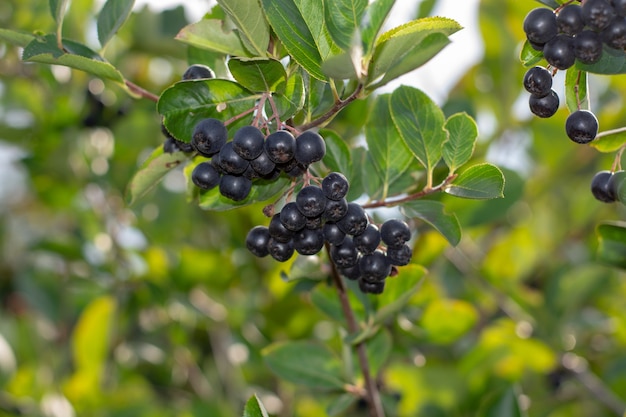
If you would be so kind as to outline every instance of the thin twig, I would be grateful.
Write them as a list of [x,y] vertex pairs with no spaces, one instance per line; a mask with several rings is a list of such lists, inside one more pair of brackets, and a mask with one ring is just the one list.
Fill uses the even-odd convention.
[[352,94],[349,95],[346,99],[342,100],[336,100],[332,108],[330,109],[324,114],[318,118],[310,122],[303,125],[296,127],[300,131],[305,131],[318,126],[329,120],[350,103],[358,98],[360,94],[363,89],[363,84],[359,83],[357,87]]
[[125,84],[129,89],[129,90],[143,98],[144,98],[148,99],[156,103],[158,102],[159,98],[158,96],[148,91],[128,80],[125,80]]
[[390,207],[394,206],[418,199],[431,194],[441,191],[454,180],[457,176],[457,174],[452,174],[447,177],[442,183],[434,187],[427,187],[420,191],[400,198],[394,199],[385,199],[368,203],[362,205],[363,208],[369,208]]

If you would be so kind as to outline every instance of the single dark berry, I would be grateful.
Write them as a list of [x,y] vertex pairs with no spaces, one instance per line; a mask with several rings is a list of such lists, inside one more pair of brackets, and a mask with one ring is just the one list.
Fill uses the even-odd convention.
[[297,163],[295,163],[297,164],[290,169],[284,171],[286,175],[292,178],[294,178],[299,177],[305,173],[308,168],[307,166]]
[[312,229],[319,229],[323,228],[324,220],[322,216],[318,216],[316,217],[307,217],[305,228]]
[[538,66],[529,69],[524,76],[523,84],[526,90],[530,93],[538,97],[544,97],[551,92],[553,81],[551,72],[545,68]]
[[359,278],[358,285],[359,283],[359,288],[363,293],[370,294],[374,294],[376,295],[384,293],[385,281],[375,282],[369,282]]
[[376,225],[372,224],[368,224],[365,230],[360,235],[354,236],[353,241],[358,251],[362,254],[369,254],[374,252],[378,247],[381,241],[380,231]]
[[607,0],[586,0],[582,5],[582,16],[586,26],[595,31],[601,31],[609,26],[615,15],[613,8]]
[[539,44],[545,44],[557,35],[558,31],[556,17],[553,12],[553,11],[547,8],[536,8],[528,13],[524,20],[523,28],[529,41]]
[[265,138],[262,132],[257,128],[253,126],[244,126],[235,132],[232,142],[233,142],[233,149],[238,155],[247,160],[252,160],[258,157],[263,151]]
[[287,242],[282,242],[278,241],[272,237],[268,243],[268,250],[271,257],[280,262],[284,262],[288,260],[293,256],[294,252],[294,248],[293,243],[291,240]]
[[274,169],[274,170],[267,174],[261,176],[264,180],[271,181],[275,181],[281,175],[281,171],[277,168]]
[[191,177],[192,181],[195,185],[201,189],[206,190],[212,189],[217,186],[220,182],[221,176],[220,174],[211,163],[207,161],[208,162],[202,162],[195,166],[192,172]]
[[172,153],[180,151],[180,150],[176,143],[175,144],[175,139],[171,137],[167,137],[164,142],[163,145],[163,152],[166,153]]
[[345,240],[346,234],[338,227],[336,223],[330,222],[326,222],[323,227],[323,231],[324,235],[326,241],[335,246],[339,245]]
[[588,64],[593,64],[601,59],[603,48],[603,44],[600,35],[597,33],[589,30],[585,30],[579,34],[574,39],[574,52],[576,57],[581,63]]
[[351,238],[346,237],[343,242],[339,245],[331,245],[330,254],[331,260],[336,264],[338,268],[345,268],[353,266],[358,263],[358,252]]
[[387,248],[387,256],[389,259],[391,264],[397,266],[403,266],[409,264],[412,257],[412,250],[410,246],[405,244],[398,248],[390,247]]
[[242,201],[248,196],[251,190],[252,184],[251,180],[242,176],[226,175],[222,175],[219,186],[220,193],[224,196],[234,201]]
[[300,164],[307,165],[319,161],[324,157],[326,150],[326,146],[323,138],[318,133],[311,131],[306,131],[298,136],[296,140],[295,158]]
[[591,184],[591,191],[594,197],[599,201],[608,203],[616,201],[616,197],[615,190],[611,189],[610,184],[610,180],[613,175],[613,173],[609,171],[600,171],[594,175]]
[[347,195],[349,188],[349,183],[345,176],[338,172],[330,172],[322,181],[322,188],[327,198],[333,200],[339,200],[343,198]]
[[191,144],[197,152],[205,156],[210,157],[219,152],[226,142],[228,137],[227,129],[221,121],[213,118],[208,118],[202,120],[195,126],[191,141]]
[[598,132],[599,127],[597,118],[591,111],[585,110],[577,110],[569,115],[566,121],[565,127],[567,135],[574,142],[581,144],[585,144],[594,140]]
[[246,239],[246,246],[249,251],[254,255],[258,257],[266,257],[269,253],[268,244],[271,237],[268,228],[264,226],[256,226],[248,232]]
[[193,64],[187,68],[182,77],[183,80],[208,79],[215,78],[215,74],[212,69],[205,65],[197,64]]
[[227,174],[238,175],[243,174],[249,166],[249,162],[236,153],[233,148],[233,142],[228,142],[223,145],[219,152],[219,163],[222,168]]
[[574,38],[567,35],[560,34],[545,44],[543,51],[544,57],[549,64],[557,69],[564,70],[569,68],[574,65],[576,59],[574,49]]
[[283,224],[280,219],[280,213],[277,213],[272,216],[268,228],[270,236],[280,242],[287,242],[291,240],[294,236],[294,232],[286,228]]
[[529,44],[534,50],[542,52],[545,45],[545,43],[536,43],[529,40]]
[[166,138],[164,145],[164,152],[168,153],[172,153],[177,151],[181,151],[187,153],[191,152],[194,150],[191,144],[189,143],[178,140],[168,131],[163,122],[161,124],[161,131]]
[[303,187],[298,193],[295,201],[298,208],[306,217],[313,217],[320,216],[325,210],[327,200],[321,188],[310,184],[309,186]]
[[529,107],[532,113],[539,117],[544,118],[548,118],[554,115],[558,109],[559,105],[559,98],[556,92],[553,89],[547,96],[543,97],[538,97],[531,95],[529,99]]
[[389,247],[394,248],[399,248],[411,239],[411,232],[407,223],[403,221],[395,219],[391,219],[384,222],[380,228],[381,238],[384,243]]
[[360,268],[358,263],[353,266],[345,268],[340,268],[338,269],[340,274],[351,280],[358,280],[361,276]]
[[272,173],[275,169],[276,165],[269,157],[267,153],[264,150],[261,154],[254,159],[250,161],[250,165],[259,175],[264,176]]
[[391,272],[391,263],[385,254],[378,250],[372,253],[362,256],[359,261],[359,266],[361,273],[361,279],[370,283],[383,281],[388,277]]
[[626,0],[611,0],[611,2],[610,2],[613,7],[616,14],[622,17],[626,17]]
[[265,150],[272,161],[278,164],[282,163],[286,163],[293,159],[295,153],[296,141],[292,134],[285,130],[273,132],[265,138]]
[[293,241],[294,248],[300,255],[313,255],[319,253],[324,246],[324,235],[322,229],[311,229],[305,228],[295,234]]
[[327,199],[325,211],[323,215],[325,219],[329,221],[336,222],[340,221],[346,214],[348,210],[348,204],[347,199],[343,198],[339,200],[333,200]]
[[250,164],[248,164],[246,169],[241,175],[251,180],[253,180],[260,177],[260,174],[255,171]]
[[626,18],[617,18],[612,21],[610,25],[601,32],[601,37],[604,43],[608,46],[615,49],[622,50],[626,47]]
[[567,35],[574,36],[581,32],[584,27],[584,22],[582,16],[582,10],[580,5],[574,4],[569,4],[561,9],[556,17],[557,25],[559,32]]
[[348,203],[348,210],[344,217],[337,222],[338,227],[347,234],[353,236],[361,234],[366,228],[369,222],[365,211],[358,203]]
[[298,166],[298,162],[294,159],[290,159],[290,160],[284,163],[278,163],[277,162],[276,167],[282,171],[280,172],[287,172],[292,170]]
[[280,213],[280,219],[283,225],[288,229],[294,231],[298,231],[304,228],[306,224],[306,218],[300,211],[297,207],[296,203],[292,201],[286,204],[282,209]]

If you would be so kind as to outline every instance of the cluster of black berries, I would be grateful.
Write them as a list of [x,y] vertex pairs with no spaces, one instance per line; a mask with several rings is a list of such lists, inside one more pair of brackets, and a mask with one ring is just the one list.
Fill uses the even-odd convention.
[[614,172],[605,170],[597,173],[594,176],[591,183],[591,191],[594,197],[601,202],[610,203],[615,202],[619,200],[618,189],[620,182],[623,182],[626,174],[621,170]]
[[[380,229],[370,222],[365,210],[357,203],[347,203],[346,196],[350,185],[342,173],[332,172],[321,180],[321,186],[307,185],[297,193],[295,200],[284,205],[280,212],[273,215],[268,227],[258,225],[249,231],[246,240],[246,246],[255,256],[262,257],[269,255],[280,262],[287,261],[296,252],[302,255],[314,255],[321,251],[327,242],[330,246],[330,256],[340,273],[349,279],[358,280],[359,288],[365,293],[379,294],[383,291],[386,279],[392,272],[393,266],[401,266],[409,264],[412,254],[412,249],[407,243],[412,235],[406,223],[395,219],[384,222]],[[381,242],[386,245],[386,251],[381,250]]]
[[317,132],[305,131],[296,138],[288,131],[276,131],[266,136],[255,126],[244,126],[236,131],[232,141],[227,141],[228,133],[223,123],[216,119],[208,118],[201,120],[195,127],[190,144],[195,151],[212,160],[199,163],[192,172],[191,179],[196,186],[203,190],[209,190],[219,185],[219,190],[222,195],[234,201],[241,201],[248,196],[252,188],[253,180],[257,179],[276,180],[282,172],[292,177],[302,175],[311,163],[321,160],[325,154],[325,142]]

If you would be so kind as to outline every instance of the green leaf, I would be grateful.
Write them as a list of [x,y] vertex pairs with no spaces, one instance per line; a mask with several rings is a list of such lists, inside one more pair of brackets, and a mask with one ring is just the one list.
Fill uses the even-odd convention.
[[332,171],[348,174],[352,171],[352,163],[350,149],[344,140],[334,131],[326,129],[319,130],[319,133],[324,139],[326,144],[326,153],[323,160],[324,165]]
[[369,4],[365,11],[364,15],[361,21],[361,28],[360,26],[363,48],[363,55],[368,58],[372,54],[377,36],[394,4],[395,4],[395,0],[375,0]]
[[626,73],[626,56],[623,51],[619,51],[605,46],[603,52],[601,59],[597,62],[593,64],[586,64],[580,63],[577,59],[575,66],[577,69],[588,72],[598,74],[612,75],[615,74],[622,74]]
[[617,129],[615,130],[600,132],[593,141],[588,144],[601,152],[607,153],[611,153],[616,151],[626,145],[626,131],[623,129]]
[[170,171],[186,161],[186,156],[183,152],[167,153],[163,153],[163,146],[159,146],[152,153],[143,163],[134,175],[129,184],[126,194],[126,198],[130,206],[144,196]]
[[268,367],[280,378],[293,383],[311,388],[331,390],[343,390],[344,384],[342,373],[342,365],[338,357],[324,346],[308,341],[275,343],[263,350],[262,354]]
[[246,48],[256,56],[261,57],[266,57],[270,38],[270,32],[269,27],[260,4],[258,0],[217,0],[218,3],[233,21],[239,32],[242,41]]
[[108,356],[109,344],[113,327],[116,304],[115,300],[110,296],[102,296],[90,302],[81,314],[72,334],[72,345],[74,364],[79,370],[102,370],[105,362]]
[[[294,72],[287,80],[280,83],[276,88],[278,92],[273,95],[274,100],[281,120],[287,120],[303,109],[305,102],[305,90],[303,78],[300,72]],[[270,104],[266,104],[266,112],[271,112],[272,109],[267,107]]]
[[392,337],[388,330],[382,327],[374,336],[367,341],[366,346],[366,350],[372,375],[378,375],[380,370],[384,367],[390,355],[393,345]]
[[444,160],[452,175],[457,169],[469,161],[473,153],[478,133],[478,128],[475,121],[471,117],[465,113],[458,113],[451,116],[447,119],[444,127],[448,132],[448,140],[443,144],[442,155]]
[[401,209],[406,216],[412,218],[418,218],[429,224],[441,233],[448,241],[451,245],[455,246],[460,242],[461,236],[461,227],[456,215],[446,213],[444,204],[438,201],[426,200],[415,200],[402,205]]
[[368,4],[368,0],[324,0],[327,28],[334,42],[341,48],[346,51],[350,49],[354,42],[354,37],[357,30],[360,26],[362,17]]
[[20,32],[2,28],[0,28],[0,39],[18,46],[23,47],[27,46],[31,41],[35,39],[34,35],[28,33]]
[[620,202],[626,206],[626,171],[621,170],[615,172],[611,180],[611,184],[616,184],[616,200]]
[[408,304],[411,299],[420,289],[423,279],[427,272],[425,268],[419,265],[414,264],[410,264],[399,269],[399,273],[396,277],[388,278],[385,282],[385,290],[378,298],[378,308],[375,314],[373,324],[382,324],[388,319],[404,308]]
[[269,417],[269,416],[264,406],[259,398],[255,394],[247,402],[244,409],[243,417]]
[[335,44],[328,30],[327,22],[325,14],[325,2],[322,0],[293,0],[307,26],[310,32],[318,51],[323,62],[331,57],[341,53],[342,49]]
[[253,60],[242,60],[237,58],[233,58],[228,61],[228,66],[231,73],[237,82],[251,91],[258,92],[274,92],[280,83],[286,81],[286,72],[281,62],[273,59]]
[[405,173],[413,160],[413,156],[402,139],[395,127],[391,118],[390,111],[390,107],[391,95],[387,94],[377,97],[365,127],[365,133],[370,155],[374,164],[383,186],[382,199],[387,198],[389,186]]
[[292,181],[284,176],[272,181],[266,180],[255,180],[250,193],[244,200],[238,201],[234,201],[222,196],[217,187],[207,191],[201,191],[198,196],[199,202],[199,207],[205,210],[224,211],[252,204],[258,202],[264,202],[276,196],[287,188]]
[[176,35],[175,39],[187,44],[201,49],[213,51],[224,54],[233,56],[246,57],[251,55],[245,48],[240,38],[237,33],[224,27],[224,22],[217,19],[203,19],[198,22],[186,26]]
[[581,108],[584,109],[589,109],[589,104],[587,94],[587,73],[574,68],[569,68],[566,73],[565,88],[566,103],[569,111],[572,112],[576,111]]
[[49,0],[49,5],[52,16],[59,26],[61,25],[66,11],[69,0]]
[[484,163],[472,166],[459,175],[454,182],[445,188],[445,192],[452,195],[463,198],[476,199],[485,199],[500,198],[504,197],[503,192],[505,179],[501,170],[497,167],[493,165]]
[[396,78],[421,66],[433,57],[450,42],[448,36],[456,32],[462,28],[457,22],[451,19],[440,17],[430,17],[415,20],[386,32],[380,36],[376,45],[373,56],[369,66],[367,88],[371,90],[379,87]]
[[124,78],[120,72],[96,53],[84,45],[79,43],[67,40],[63,40],[63,45],[66,51],[59,49],[54,35],[47,35],[41,38],[34,38],[24,49],[22,59],[26,61],[65,66],[84,71],[104,79],[113,80],[124,87]]
[[98,16],[97,25],[98,38],[101,45],[104,48],[108,41],[113,37],[128,18],[131,12],[135,2],[134,0],[107,0],[100,12]]
[[462,300],[438,299],[434,299],[426,308],[423,313],[420,324],[422,328],[426,333],[428,340],[436,344],[451,344],[459,339],[474,327],[479,317],[478,313],[471,303]]
[[599,245],[598,244],[597,256],[600,261],[622,269],[626,269],[626,223],[620,222],[609,222],[598,225],[596,231],[598,235]]
[[[195,126],[202,119],[212,117],[222,120],[226,120],[254,107],[259,96],[253,95],[241,85],[232,81],[220,79],[207,79],[178,82],[163,92],[157,105],[158,112],[164,117],[163,121],[168,131],[177,139],[185,142],[189,142]],[[244,118],[229,126],[229,130],[238,125],[249,124],[250,119]]]
[[522,49],[520,53],[520,60],[525,67],[533,66],[543,59],[543,55],[542,51],[535,50],[530,44],[528,40],[526,40],[523,45]]
[[488,395],[480,408],[479,415],[486,417],[522,417],[524,414],[521,409],[518,400],[518,396],[514,387],[508,387],[505,389]]
[[332,417],[344,414],[344,413],[358,401],[358,397],[353,394],[347,393],[340,395],[330,402],[326,409],[326,414],[330,417]]
[[442,110],[423,92],[413,87],[403,86],[398,88],[392,93],[390,106],[392,119],[402,138],[413,154],[426,169],[430,175],[441,157],[443,143],[448,139],[444,127],[444,116]]
[[285,47],[293,59],[305,69],[310,74],[314,77],[320,80],[325,80],[326,77],[321,70],[321,63],[322,59],[312,34],[307,24],[300,11],[293,0],[262,0],[263,9],[274,31]]
[[321,68],[324,74],[333,79],[357,79],[361,76],[357,72],[357,68],[355,68],[355,62],[352,56],[348,51],[331,57],[323,62]]

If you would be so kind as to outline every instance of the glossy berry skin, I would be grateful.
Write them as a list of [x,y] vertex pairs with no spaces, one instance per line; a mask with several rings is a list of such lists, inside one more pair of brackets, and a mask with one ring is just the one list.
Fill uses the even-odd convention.
[[192,182],[199,188],[205,190],[209,190],[217,186],[220,182],[221,176],[214,166],[209,162],[200,162],[193,170],[191,176]]
[[163,145],[163,152],[166,153],[172,153],[180,151],[180,149],[177,145],[174,138],[170,137],[167,137],[164,142]]
[[358,264],[358,263],[353,266],[345,268],[339,268],[339,273],[347,278],[351,280],[358,280],[361,276],[360,268]]
[[616,195],[615,190],[610,187],[610,180],[613,175],[613,173],[609,171],[600,171],[594,175],[591,184],[591,191],[593,196],[599,201],[608,203],[616,201]]
[[294,136],[290,133],[286,131],[276,131],[266,137],[264,147],[270,159],[277,164],[286,163],[293,159],[296,145]]
[[623,50],[626,46],[626,19],[622,18],[618,18],[613,20],[609,26],[601,32],[601,37],[604,43],[608,46],[615,49]]
[[308,217],[316,217],[321,215],[325,210],[327,200],[321,188],[311,185],[304,187],[298,192],[296,199],[296,204],[301,213]]
[[243,174],[249,166],[249,162],[243,158],[234,151],[232,142],[228,142],[221,147],[219,154],[219,163],[225,173],[235,175]]
[[323,221],[323,217],[321,216],[318,216],[314,217],[307,217],[305,228],[312,229],[320,229],[322,228],[324,223]]
[[347,199],[343,198],[339,200],[331,200],[327,199],[326,204],[325,210],[323,215],[325,219],[329,221],[336,222],[340,221],[346,214],[348,210],[348,204]]
[[345,176],[338,172],[330,172],[322,181],[322,188],[327,198],[333,200],[340,200],[346,196],[349,190],[349,183]]
[[365,211],[358,203],[348,203],[348,209],[346,215],[342,219],[337,222],[338,227],[347,234],[353,236],[361,234],[366,228],[369,221]]
[[403,266],[409,264],[412,257],[412,250],[410,246],[405,244],[397,248],[389,247],[387,250],[387,256],[391,264],[397,266]]
[[244,126],[235,132],[232,143],[233,143],[233,149],[238,155],[247,160],[252,160],[258,157],[263,151],[265,138],[262,132],[254,126]]
[[607,0],[587,0],[582,6],[582,14],[583,20],[588,27],[593,30],[598,32],[608,27],[615,15],[614,9]]
[[163,146],[164,152],[169,153],[180,151],[187,153],[189,152],[193,152],[194,149],[190,143],[185,142],[178,140],[168,131],[163,122],[161,124],[161,131],[166,138]]
[[380,231],[382,240],[388,247],[399,248],[411,239],[411,232],[407,223],[397,219],[391,219],[386,221],[381,226]]
[[224,196],[234,201],[242,201],[249,195],[252,185],[252,181],[246,177],[230,175],[222,175],[219,186],[220,193]]
[[359,278],[358,285],[359,283],[359,289],[364,293],[368,294],[373,294],[378,295],[384,293],[385,281],[375,282],[369,282]]
[[613,7],[616,14],[622,17],[626,16],[626,0],[611,0],[611,4]]
[[202,155],[210,157],[218,153],[227,140],[228,136],[227,129],[221,121],[213,118],[208,118],[202,120],[195,126],[191,140],[191,144],[196,151]]
[[209,79],[215,78],[215,74],[212,69],[205,65],[197,64],[193,64],[187,68],[182,77],[183,80]]
[[274,239],[275,238],[270,238],[268,245],[268,250],[271,257],[280,262],[285,262],[293,256],[294,252],[294,247],[292,241],[284,242],[280,242]]
[[559,97],[553,89],[547,96],[543,97],[538,97],[531,95],[529,99],[529,107],[532,113],[539,117],[544,118],[548,118],[554,115],[558,109],[559,105]]
[[589,30],[585,30],[576,36],[573,43],[575,56],[581,63],[588,64],[592,64],[600,60],[602,55],[603,45],[602,39],[598,33]]
[[538,66],[528,69],[525,75],[523,81],[524,88],[530,93],[538,97],[544,97],[549,94],[552,90],[553,81],[551,72],[545,68]]
[[362,254],[369,254],[374,252],[378,247],[381,241],[380,231],[377,226],[373,224],[369,224],[361,235],[354,236],[353,241],[358,251]]
[[295,158],[301,165],[308,165],[314,162],[320,161],[324,157],[326,150],[326,146],[323,138],[318,133],[311,131],[306,131],[296,138]]
[[292,231],[298,231],[302,229],[306,226],[306,218],[300,211],[297,207],[296,203],[292,201],[286,204],[282,209],[280,213],[280,220],[283,225],[288,229]]
[[569,36],[560,34],[545,44],[543,51],[544,57],[549,64],[560,70],[564,70],[569,68],[575,64],[574,42],[574,38]]
[[332,261],[340,268],[345,268],[353,266],[357,264],[358,260],[358,252],[351,238],[346,237],[341,245],[332,245],[330,251],[330,256]]
[[585,144],[594,140],[598,132],[599,127],[597,118],[593,113],[587,110],[577,110],[569,115],[566,121],[565,127],[567,136],[573,141],[580,144]]
[[529,41],[539,44],[545,44],[557,35],[558,31],[556,17],[550,8],[536,8],[528,13],[524,20],[523,28]]
[[385,280],[391,272],[391,264],[385,254],[380,251],[376,251],[372,253],[362,256],[359,261],[359,266],[361,273],[361,279],[368,282],[379,282]]
[[314,255],[321,251],[324,245],[324,235],[321,229],[311,229],[305,228],[295,234],[293,241],[295,251],[302,255]]
[[269,253],[268,244],[271,237],[268,228],[264,226],[256,226],[248,232],[246,239],[246,246],[249,251],[254,255],[258,257],[266,257]]
[[254,159],[250,161],[250,165],[259,175],[263,176],[271,174],[276,168],[276,164],[271,160],[266,152],[262,150],[261,154]]
[[330,222],[326,222],[323,227],[323,231],[325,240],[332,245],[336,246],[341,244],[345,240],[346,234],[338,227],[336,223]]
[[272,217],[269,224],[268,229],[270,236],[276,240],[280,242],[287,242],[291,240],[294,236],[294,232],[286,228],[282,223],[280,219],[280,213],[275,213]]
[[583,30],[584,26],[584,22],[582,16],[582,10],[580,5],[576,4],[569,4],[561,9],[556,18],[558,30],[561,33],[571,36],[575,36]]

